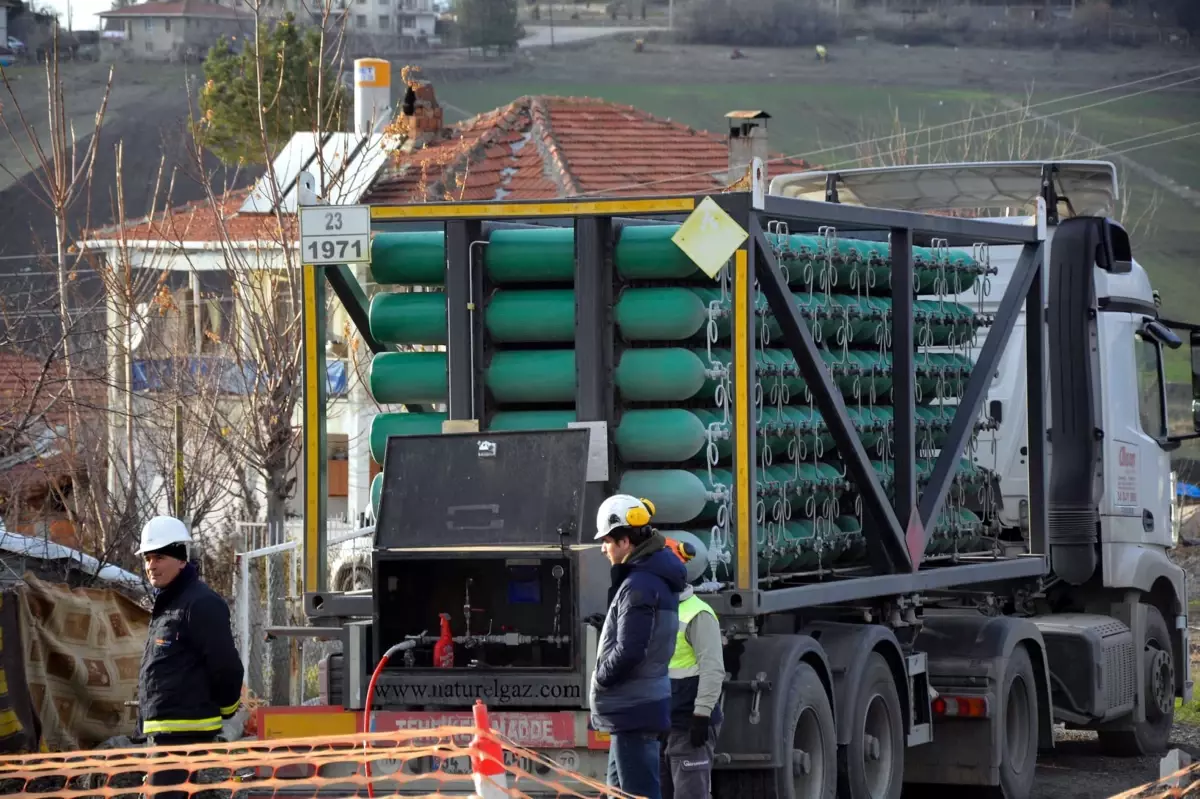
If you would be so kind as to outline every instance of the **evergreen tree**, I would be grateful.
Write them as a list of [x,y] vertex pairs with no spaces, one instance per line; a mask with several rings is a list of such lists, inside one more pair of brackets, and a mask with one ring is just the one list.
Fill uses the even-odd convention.
[[463,47],[486,47],[490,46],[515,47],[521,36],[521,27],[518,22],[518,7],[517,0],[459,0],[457,8],[458,14],[458,23],[461,33]]
[[[334,69],[322,59],[320,32],[315,27],[301,33],[290,13],[272,29],[260,25],[258,42],[248,38],[242,52],[235,52],[228,39],[220,39],[212,47],[204,64],[205,84],[199,100],[200,118],[194,132],[198,140],[227,164],[261,164],[274,157],[296,132],[345,130],[347,95]],[[259,119],[259,66],[261,70],[263,120]],[[322,109],[317,110],[318,78],[323,73],[320,86]]]

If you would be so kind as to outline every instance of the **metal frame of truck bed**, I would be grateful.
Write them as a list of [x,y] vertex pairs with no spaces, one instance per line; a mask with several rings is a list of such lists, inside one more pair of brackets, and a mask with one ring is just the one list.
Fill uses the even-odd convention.
[[[445,224],[449,420],[471,419],[472,409],[481,407],[482,382],[471,371],[483,363],[467,349],[481,346],[482,337],[473,334],[469,304],[482,307],[482,269],[469,270],[473,244],[481,240],[485,227],[508,223],[573,225],[575,230],[577,420],[613,423],[612,245],[614,225],[681,221],[708,196],[750,234],[726,267],[732,271],[733,357],[734,586],[711,598],[721,616],[746,617],[804,607],[1041,577],[1047,573],[1047,459],[1045,429],[1045,203],[1039,200],[1039,225],[1021,225],[732,192],[707,195],[521,202],[443,203],[371,207],[372,229],[393,229],[401,223]],[[754,476],[756,437],[749,405],[755,360],[754,295],[756,281],[781,329],[786,348],[791,352],[863,501],[863,529],[871,574],[771,589],[758,587]],[[791,234],[833,227],[842,235],[888,233],[892,247],[893,301],[891,324],[894,390],[895,505],[887,497],[800,311],[791,300],[787,282],[764,232],[772,222],[784,222]],[[934,238],[948,246],[1019,245],[1024,247],[969,379],[923,495],[917,502],[912,245]],[[1026,358],[1030,508],[1029,556],[960,556],[952,565],[922,565],[926,530],[937,520],[989,386],[1022,308],[1026,315]],[[366,295],[347,266],[303,268],[304,319],[305,609],[312,618],[370,615],[370,596],[326,592],[325,474],[325,385],[319,365],[325,350],[325,277],[374,354],[390,349],[370,336]],[[589,484],[588,508],[606,492],[604,483]]]

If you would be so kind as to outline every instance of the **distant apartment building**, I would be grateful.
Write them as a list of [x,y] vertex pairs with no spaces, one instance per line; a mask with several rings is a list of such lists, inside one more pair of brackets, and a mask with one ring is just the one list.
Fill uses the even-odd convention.
[[199,60],[217,39],[224,37],[237,37],[253,33],[255,19],[234,0],[226,0],[226,4],[204,0],[168,0],[141,3],[99,13],[104,23],[102,38],[103,54],[135,59],[167,61]]
[[433,0],[333,0],[333,7],[346,16],[346,32],[351,35],[362,36],[391,40],[401,46],[418,46],[438,44],[435,30],[438,14],[433,5]]

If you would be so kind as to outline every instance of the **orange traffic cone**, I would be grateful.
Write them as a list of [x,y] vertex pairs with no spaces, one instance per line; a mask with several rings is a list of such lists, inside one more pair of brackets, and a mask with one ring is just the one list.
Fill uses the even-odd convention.
[[472,772],[476,799],[500,799],[511,796],[508,789],[508,776],[504,767],[503,750],[499,741],[492,736],[488,711],[482,700],[477,700],[473,708],[475,731],[471,746]]

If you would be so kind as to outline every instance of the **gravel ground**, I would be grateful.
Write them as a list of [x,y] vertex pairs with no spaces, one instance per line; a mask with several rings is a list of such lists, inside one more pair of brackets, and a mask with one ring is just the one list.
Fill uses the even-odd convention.
[[[1032,799],[1103,799],[1159,779],[1159,756],[1134,759],[1100,756],[1095,734],[1090,732],[1068,731],[1060,728],[1057,732],[1055,752],[1051,755],[1039,757],[1038,775]],[[1171,745],[1195,756],[1200,754],[1200,728],[1176,724]]]

